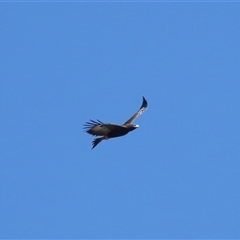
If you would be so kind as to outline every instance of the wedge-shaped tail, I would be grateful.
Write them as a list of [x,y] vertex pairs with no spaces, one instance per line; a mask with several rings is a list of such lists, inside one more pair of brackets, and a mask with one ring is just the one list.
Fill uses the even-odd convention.
[[93,147],[92,145],[92,149],[96,147],[104,138],[105,137],[101,137],[99,138],[95,138],[92,143]]

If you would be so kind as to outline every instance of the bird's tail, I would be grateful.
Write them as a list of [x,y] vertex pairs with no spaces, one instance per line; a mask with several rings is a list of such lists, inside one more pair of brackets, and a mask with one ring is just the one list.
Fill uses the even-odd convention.
[[92,149],[98,145],[103,139],[106,139],[103,137],[99,137],[101,138],[95,138],[92,143],[93,147],[92,145]]

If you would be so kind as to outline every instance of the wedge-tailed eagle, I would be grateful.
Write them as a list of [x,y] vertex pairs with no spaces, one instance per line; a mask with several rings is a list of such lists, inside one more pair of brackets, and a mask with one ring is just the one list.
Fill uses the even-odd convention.
[[89,134],[93,135],[94,136],[100,136],[99,138],[95,138],[92,143],[92,149],[98,145],[102,140],[106,140],[112,138],[119,137],[123,136],[139,127],[139,125],[132,124],[132,122],[144,112],[147,108],[148,104],[145,98],[143,96],[143,101],[141,106],[139,110],[129,119],[122,125],[118,125],[109,123],[104,123],[98,120],[97,121],[89,120],[91,121],[85,123],[84,126],[85,131]]

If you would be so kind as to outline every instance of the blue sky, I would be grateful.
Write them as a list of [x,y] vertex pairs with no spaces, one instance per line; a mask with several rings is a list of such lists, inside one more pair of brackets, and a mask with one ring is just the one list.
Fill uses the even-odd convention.
[[[240,4],[234,3],[78,3],[1,3],[0,12],[1,40],[0,105],[1,112],[0,127],[1,138],[0,185],[1,189],[0,208],[1,238],[240,238],[240,146],[240,70],[239,66],[240,58]],[[104,122],[122,124],[140,107],[143,95],[148,101],[150,108],[134,122],[141,127],[124,137],[104,141],[91,151],[93,137],[83,132],[82,125],[90,119],[98,119]]]

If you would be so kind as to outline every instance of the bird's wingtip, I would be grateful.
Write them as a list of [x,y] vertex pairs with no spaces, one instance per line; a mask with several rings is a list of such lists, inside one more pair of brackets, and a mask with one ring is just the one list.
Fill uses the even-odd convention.
[[142,107],[147,107],[148,105],[147,101],[143,95],[142,98],[143,96],[143,100]]

